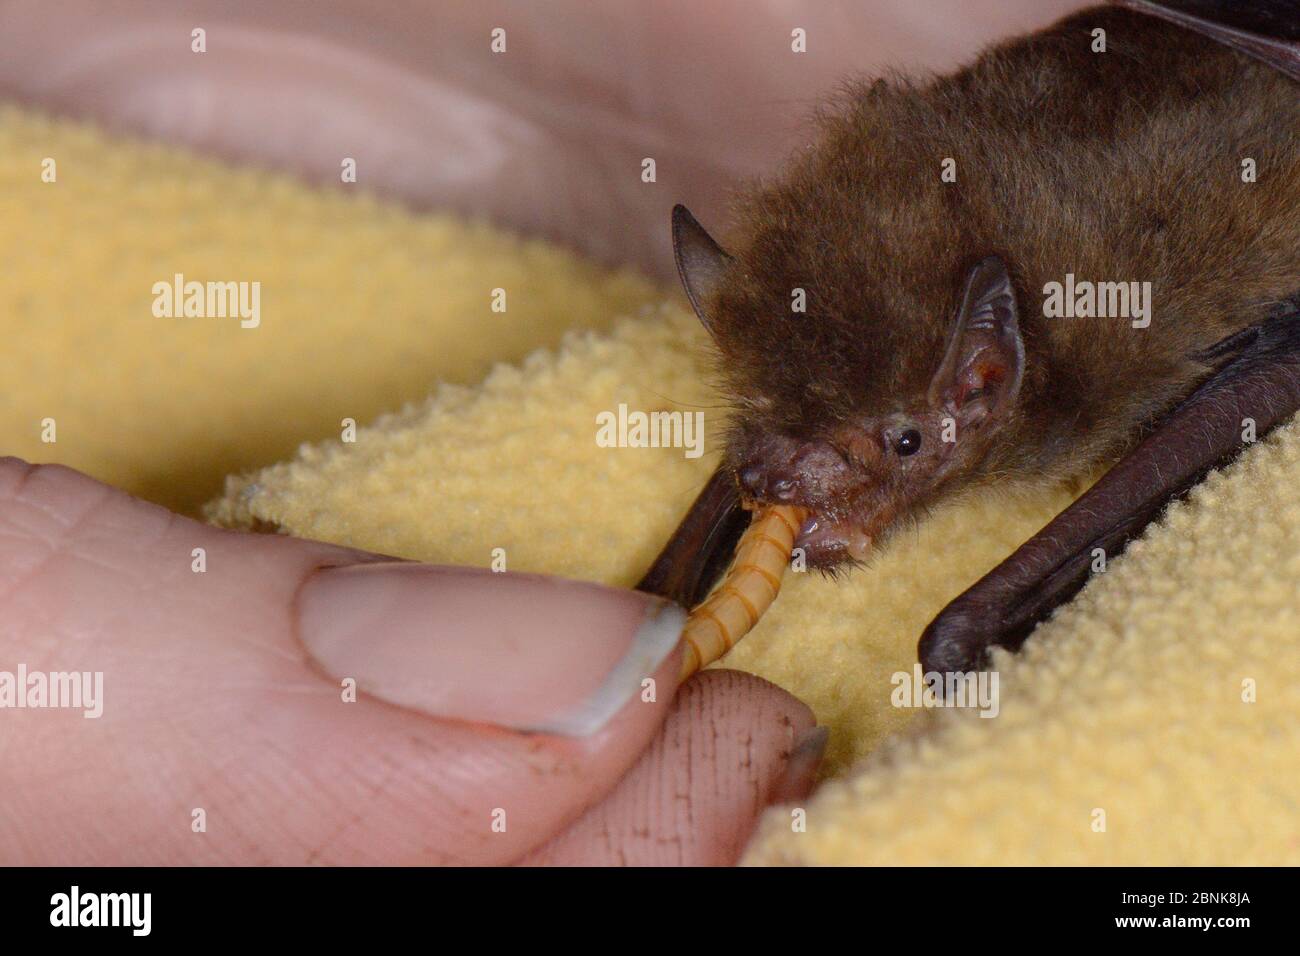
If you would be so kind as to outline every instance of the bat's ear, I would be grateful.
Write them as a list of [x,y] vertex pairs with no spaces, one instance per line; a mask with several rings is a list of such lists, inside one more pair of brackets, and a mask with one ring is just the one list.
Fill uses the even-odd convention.
[[713,317],[705,310],[710,306],[731,258],[712,238],[685,206],[678,204],[672,210],[672,241],[678,272],[693,309],[711,335],[715,332]]
[[969,426],[1011,407],[1019,390],[1024,368],[1024,350],[1019,328],[1016,295],[1006,266],[1000,257],[990,256],[977,264],[969,274],[943,361],[930,384],[928,396],[932,406],[953,408],[961,426]]

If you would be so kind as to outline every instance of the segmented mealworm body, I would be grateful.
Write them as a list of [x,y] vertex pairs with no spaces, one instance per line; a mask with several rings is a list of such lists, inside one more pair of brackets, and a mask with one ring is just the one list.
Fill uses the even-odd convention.
[[720,658],[753,627],[777,595],[800,525],[806,516],[805,510],[794,506],[772,505],[758,513],[737,544],[734,561],[720,585],[700,604],[690,612],[681,638],[684,643],[682,680]]

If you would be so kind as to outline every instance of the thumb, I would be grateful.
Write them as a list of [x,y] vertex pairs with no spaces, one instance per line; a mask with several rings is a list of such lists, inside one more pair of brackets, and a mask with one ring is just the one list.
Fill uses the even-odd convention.
[[0,815],[0,855],[5,863],[493,863],[514,860],[560,831],[613,786],[654,736],[674,691],[681,610],[639,593],[534,577],[396,563],[323,543],[224,531],[176,516],[66,469],[3,459],[0,470],[0,673],[102,673],[100,716],[40,704],[30,693],[5,714],[6,813]]

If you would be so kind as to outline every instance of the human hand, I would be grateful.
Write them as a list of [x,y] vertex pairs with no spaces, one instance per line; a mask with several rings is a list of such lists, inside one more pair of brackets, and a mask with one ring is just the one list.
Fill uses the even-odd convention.
[[[824,739],[806,706],[767,682],[734,672],[706,672],[677,689],[679,609],[634,592],[525,575],[401,563],[317,542],[225,531],[176,516],[64,468],[0,459],[0,696],[18,674],[101,673],[81,708],[1,708],[5,800],[0,801],[0,862],[7,864],[733,863],[764,806],[807,793]],[[517,732],[539,726],[561,728],[576,736]]]
[[[806,141],[811,109],[848,74],[877,74],[886,67],[939,70],[955,67],[989,42],[1046,25],[1094,0],[957,0],[781,3],[750,0],[657,0],[653,4],[551,0],[542,6],[459,0],[397,0],[363,7],[346,0],[269,3],[259,0],[120,0],[109,7],[91,0],[0,0],[0,91],[56,110],[253,164],[289,170],[318,182],[338,184],[340,157],[356,158],[359,186],[416,205],[485,216],[526,234],[559,240],[602,262],[636,265],[676,285],[667,228],[672,204],[686,202],[710,228],[721,222],[737,178],[763,174]],[[189,35],[196,26],[207,30],[207,53],[192,54]],[[790,33],[795,26],[807,30],[807,54],[792,54]],[[506,53],[492,53],[489,33],[498,26],[506,30]],[[641,163],[656,159],[656,182],[642,182]]]

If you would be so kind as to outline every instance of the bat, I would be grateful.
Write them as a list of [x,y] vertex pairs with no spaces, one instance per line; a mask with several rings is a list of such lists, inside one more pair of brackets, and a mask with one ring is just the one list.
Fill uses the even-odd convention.
[[753,185],[736,203],[729,253],[680,205],[672,215],[674,252],[687,297],[717,347],[723,390],[734,411],[722,463],[638,587],[694,606],[709,592],[752,511],[763,521],[777,507],[804,518],[792,545],[827,574],[850,570],[899,528],[953,493],[1007,482],[1061,482],[1115,463],[1088,492],[939,614],[921,636],[917,652],[926,671],[949,673],[982,667],[990,647],[1018,648],[1036,625],[1086,583],[1097,547],[1112,557],[1196,481],[1300,409],[1300,12],[1296,0],[1126,2],[1092,9],[988,51],[963,70],[935,80],[855,82],[819,113],[820,139],[773,179]]

